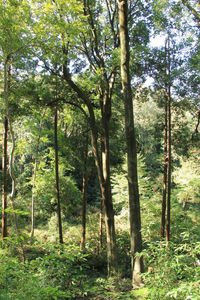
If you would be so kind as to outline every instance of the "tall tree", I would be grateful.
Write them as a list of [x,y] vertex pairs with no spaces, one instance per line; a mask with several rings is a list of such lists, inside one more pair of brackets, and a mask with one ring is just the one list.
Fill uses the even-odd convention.
[[56,106],[54,114],[54,138],[55,156],[55,176],[56,188],[57,206],[58,225],[59,233],[59,241],[62,245],[63,241],[63,234],[62,227],[61,208],[60,191],[59,172],[59,166],[58,147],[58,109]]
[[[12,115],[10,111],[11,101],[10,97],[11,95],[11,78],[12,80],[11,65],[13,70],[15,66],[25,54],[28,48],[27,46],[27,24],[30,17],[29,14],[29,6],[25,0],[21,6],[21,3],[9,1],[2,1],[0,5],[0,12],[1,16],[0,23],[1,34],[0,41],[0,56],[4,70],[4,78],[3,109],[4,130],[3,143],[3,166],[2,164],[3,172],[2,197],[2,235],[4,238],[7,234],[7,218],[6,214],[8,191],[8,168],[9,170],[9,174],[12,181],[12,188],[9,196],[13,206],[14,203],[14,199],[16,183],[14,172],[14,158],[15,142],[14,131],[12,127],[14,112]],[[9,154],[7,147],[9,137],[8,132],[10,135],[12,146]],[[7,164],[9,159],[9,165]]]
[[[170,228],[171,194],[171,167],[172,163],[171,152],[171,100],[172,102],[171,95],[171,58],[170,41],[170,37],[168,36],[165,42],[165,77],[164,100],[164,113],[165,117],[164,126],[164,158],[163,181],[163,197],[162,201],[161,234],[162,237],[166,236],[166,239],[168,243],[170,239]],[[165,226],[166,228],[166,235],[165,232]]]
[[[99,15],[101,11],[105,8],[100,1],[96,2],[90,1],[84,1],[83,6],[78,4],[74,12],[73,7],[65,4],[67,3],[60,1],[55,1],[49,5],[44,4],[44,10],[47,10],[49,17],[40,16],[39,25],[34,28],[42,28],[38,35],[38,42],[41,37],[40,47],[43,53],[40,52],[40,60],[45,61],[45,66],[48,71],[52,71],[51,67],[55,61],[60,63],[58,74],[77,95],[88,112],[88,117],[92,135],[92,146],[97,168],[102,200],[104,206],[107,242],[108,274],[115,273],[116,267],[116,246],[115,229],[110,177],[110,160],[109,127],[111,115],[111,102],[116,73],[115,71],[116,67],[110,64],[110,58],[112,54],[113,47],[116,48],[116,41],[117,34],[113,35],[113,31],[110,28],[109,33],[112,31],[112,40],[113,45],[110,45],[110,41],[107,37],[107,30],[102,23],[102,19]],[[90,69],[84,72],[88,77],[92,73],[96,75],[89,82],[94,81],[94,85],[89,87],[84,84],[83,75],[77,83],[74,68],[81,70],[85,67],[85,61],[82,65],[81,57],[86,57],[89,63]],[[96,112],[97,106],[100,111],[100,121],[101,125],[99,130],[99,124]],[[106,2],[115,17],[117,11],[112,11],[115,6],[110,6],[110,1]],[[110,24],[117,26],[114,18],[110,16]],[[47,32],[51,39],[43,40]],[[66,15],[71,15],[71,19],[68,23]],[[99,136],[102,142],[102,147],[100,147]],[[98,98],[98,104],[95,102]],[[77,59],[73,58],[77,55]],[[101,35],[103,31],[103,38]],[[38,19],[37,15],[36,24]]]
[[168,79],[166,84],[167,104],[167,132],[168,130],[167,139],[167,158],[168,162],[167,171],[167,207],[166,228],[166,239],[168,243],[170,239],[170,233],[171,213],[171,170],[172,166],[171,149],[171,104],[172,100],[171,95],[171,59],[170,42],[170,38],[168,35],[166,42],[166,73]]
[[86,133],[85,143],[85,147],[83,155],[83,169],[82,188],[82,233],[81,242],[80,246],[82,250],[85,250],[86,236],[86,225],[87,207],[87,199],[88,181],[89,177],[88,172],[88,143],[89,145],[88,136],[88,130]]
[[4,64],[4,95],[5,113],[3,126],[4,126],[3,142],[3,146],[2,169],[3,174],[2,191],[2,238],[5,238],[7,235],[7,216],[6,212],[7,206],[8,184],[8,146],[7,148],[8,140],[8,118],[7,114],[8,98],[8,65],[7,58]]
[[119,10],[120,39],[121,57],[121,79],[123,92],[123,96],[125,112],[125,129],[126,133],[127,155],[128,178],[129,200],[129,207],[130,229],[131,248],[132,270],[132,281],[133,285],[141,283],[141,273],[143,270],[143,259],[140,254],[142,250],[141,220],[140,210],[139,189],[138,184],[137,161],[137,156],[136,141],[134,124],[133,107],[133,101],[131,84],[130,69],[130,50],[129,43],[128,20],[128,0],[118,0]]

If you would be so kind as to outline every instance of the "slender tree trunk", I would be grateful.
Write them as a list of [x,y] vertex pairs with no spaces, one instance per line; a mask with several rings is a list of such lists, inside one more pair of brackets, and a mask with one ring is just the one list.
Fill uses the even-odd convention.
[[88,156],[88,137],[87,135],[86,142],[86,147],[84,153],[84,165],[83,174],[82,191],[82,233],[81,244],[80,246],[81,250],[85,250],[86,234],[86,225],[87,207],[87,198],[88,180],[88,172],[87,168]]
[[115,274],[117,271],[117,265],[116,242],[115,231],[114,212],[112,198],[111,188],[110,175],[110,159],[109,130],[109,126],[111,114],[111,100],[106,91],[103,98],[102,109],[102,163],[104,183],[103,184],[103,200],[106,231],[107,243],[107,250],[108,270],[108,274],[111,275]]
[[[14,221],[16,229],[18,232],[17,216],[15,212],[15,207],[14,200],[16,189],[16,179],[14,169],[14,161],[15,143],[15,136],[12,124],[12,116],[10,115],[8,105],[9,107],[9,99],[7,99],[7,114],[9,131],[11,140],[11,144],[12,144],[9,156],[9,173],[11,180],[12,184],[11,189],[9,196],[10,202],[11,200],[12,207],[14,211],[13,216],[14,214]],[[11,83],[11,62],[9,62],[7,73],[7,84],[8,92],[9,94]]]
[[8,121],[10,133],[12,144],[11,153],[10,151],[9,160],[9,173],[12,183],[11,194],[10,192],[9,197],[13,210],[14,210],[13,214],[15,227],[16,227],[16,231],[18,232],[18,222],[17,215],[15,211],[15,204],[14,199],[16,191],[16,179],[14,169],[14,160],[15,142],[15,138],[13,129],[11,120],[9,115],[9,117]]
[[168,161],[167,180],[167,209],[166,228],[166,239],[168,243],[170,241],[171,229],[170,227],[171,223],[171,167],[172,163],[171,152],[171,90],[169,85],[168,90]]
[[98,252],[99,253],[101,252],[103,244],[103,228],[104,220],[103,205],[103,201],[101,197],[100,202],[100,206],[99,221],[99,237]]
[[62,245],[63,241],[62,223],[61,212],[60,195],[59,176],[59,167],[58,148],[58,110],[56,107],[55,111],[54,120],[54,136],[55,154],[55,174],[56,186],[57,204],[57,213],[58,219],[59,237],[59,241]]
[[34,163],[33,171],[32,176],[32,189],[31,206],[31,230],[30,237],[32,238],[34,237],[35,225],[35,189],[37,173],[39,161],[38,162],[39,154],[39,148],[41,136],[42,124],[46,113],[46,109],[45,109],[41,117],[39,125],[39,134],[36,143],[36,147]]
[[165,198],[166,206],[165,204],[166,216],[166,240],[168,244],[170,240],[171,207],[171,168],[172,164],[171,151],[171,100],[172,102],[171,93],[171,61],[170,42],[170,38],[168,34],[168,36],[165,43],[165,47],[166,67],[166,75],[167,81],[165,84],[165,95],[166,99],[165,108],[165,119],[166,131],[168,131],[164,134],[167,136],[166,141],[165,147],[165,151],[167,150],[166,160],[165,175],[164,173],[166,184],[165,188],[166,190],[165,194]]
[[4,113],[5,115],[3,125],[3,129],[4,131],[3,136],[2,153],[3,151],[2,162],[2,173],[3,177],[2,188],[2,238],[3,238],[7,237],[8,233],[7,228],[7,215],[6,211],[7,207],[8,185],[7,180],[8,182],[8,103],[9,83],[8,76],[9,70],[9,66],[8,64],[9,60],[8,56],[5,60],[4,65]]
[[139,192],[138,185],[137,162],[136,142],[134,124],[133,109],[132,94],[130,73],[130,69],[129,65],[130,61],[129,36],[128,31],[128,4],[127,0],[118,0],[119,10],[120,37],[121,53],[121,77],[123,93],[125,112],[125,127],[126,135],[127,153],[128,175],[129,204],[130,232],[131,248],[132,270],[132,281],[133,285],[137,285],[141,284],[141,272],[143,272],[143,260],[142,256],[135,255],[137,253],[141,253],[142,249],[141,222],[140,209]]
[[[92,133],[92,137],[93,151],[95,158],[98,174],[100,187],[103,206],[104,212],[106,229],[107,245],[107,261],[108,275],[111,276],[117,272],[116,257],[115,231],[114,220],[114,212],[112,202],[110,182],[110,175],[108,169],[109,156],[109,151],[107,147],[109,147],[108,143],[107,136],[105,137],[104,144],[105,148],[102,157],[102,165],[100,158],[98,150],[97,137],[94,127],[91,127]],[[105,133],[107,135],[109,131]]]
[[7,175],[8,175],[7,170],[7,164],[8,156],[7,152],[8,134],[8,120],[6,116],[4,119],[4,125],[3,144],[3,150],[2,169],[3,178],[2,193],[2,238],[8,237],[7,236],[8,232],[7,231],[7,215],[6,211],[7,207],[7,196],[8,192]]
[[164,238],[165,234],[166,216],[166,208],[167,190],[167,183],[168,165],[168,156],[167,152],[168,134],[168,98],[166,94],[164,95],[165,103],[165,116],[164,135],[164,159],[163,178],[163,188],[162,203],[161,222],[161,237]]
[[86,236],[86,225],[87,207],[87,197],[88,179],[88,174],[84,172],[83,177],[82,195],[82,231],[81,246],[81,250],[85,250]]
[[35,223],[35,197],[34,192],[36,179],[37,169],[37,159],[35,159],[33,171],[32,184],[32,189],[31,206],[31,233],[30,235],[32,239],[34,237]]
[[[87,94],[73,81],[68,73],[67,69],[64,65],[63,74],[64,78],[70,86],[77,94],[87,107],[89,115],[89,122],[91,131],[92,141],[92,148],[95,160],[95,164],[96,164],[100,189],[105,212],[105,221],[107,224],[106,226],[108,227],[106,232],[107,236],[107,251],[108,263],[107,261],[108,267],[108,275],[111,275],[112,273],[116,273],[116,266],[117,266],[116,262],[115,241],[115,234],[114,217],[111,200],[110,193],[111,193],[110,182],[108,179],[105,183],[102,161],[100,155],[98,143],[98,135],[95,116],[93,107],[92,102]],[[109,130],[108,133],[109,135]]]

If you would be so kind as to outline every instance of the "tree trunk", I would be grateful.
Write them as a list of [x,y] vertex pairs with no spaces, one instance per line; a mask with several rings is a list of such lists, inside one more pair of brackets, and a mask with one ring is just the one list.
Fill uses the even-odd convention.
[[166,75],[167,81],[165,85],[166,103],[166,109],[165,107],[166,113],[167,133],[167,165],[166,170],[167,176],[167,188],[166,207],[167,211],[166,220],[166,240],[168,244],[170,240],[170,238],[171,208],[171,167],[172,163],[171,154],[171,99],[171,63],[170,42],[170,38],[169,35],[166,41],[165,45],[166,61]]
[[93,151],[97,168],[102,200],[104,213],[105,217],[106,232],[107,242],[107,263],[108,275],[111,276],[117,272],[116,267],[117,267],[116,262],[116,246],[115,235],[114,216],[114,212],[112,202],[111,190],[110,181],[109,158],[109,148],[108,137],[109,131],[104,131],[103,143],[105,148],[102,154],[102,164],[101,162],[98,149],[97,139],[96,124],[91,125]]
[[117,271],[117,265],[116,242],[115,231],[114,212],[112,198],[111,188],[110,175],[110,156],[109,133],[109,126],[111,114],[111,100],[106,90],[101,104],[102,126],[102,157],[103,179],[104,179],[103,186],[103,201],[105,221],[106,230],[107,244],[107,249],[108,271],[108,275],[114,275]]
[[9,115],[8,122],[9,128],[12,144],[11,153],[10,151],[9,160],[9,173],[12,183],[12,187],[11,192],[9,195],[9,199],[11,203],[13,211],[14,225],[15,223],[16,230],[18,234],[18,220],[17,215],[15,211],[15,204],[14,199],[16,191],[16,179],[14,171],[14,160],[15,142],[15,138],[14,133],[10,116]]
[[100,202],[100,206],[99,221],[99,237],[98,252],[99,253],[101,252],[103,244],[103,228],[104,220],[103,205],[103,201],[101,197]]
[[138,185],[137,162],[136,142],[134,124],[133,109],[132,94],[130,72],[130,66],[129,68],[130,60],[129,38],[128,29],[128,5],[127,0],[118,0],[119,10],[120,39],[121,53],[121,77],[123,93],[125,112],[125,127],[126,135],[127,153],[128,175],[129,204],[130,232],[132,268],[132,284],[137,285],[141,284],[141,272],[143,272],[143,260],[142,256],[136,255],[136,252],[141,254],[142,248],[141,223],[140,209],[139,192]]
[[[79,97],[87,107],[89,115],[89,122],[91,131],[92,141],[92,148],[96,166],[97,168],[98,178],[100,187],[101,195],[105,211],[105,220],[107,223],[107,232],[106,230],[107,238],[107,244],[108,270],[108,274],[111,275],[111,273],[116,273],[116,266],[115,239],[114,214],[112,207],[112,198],[110,197],[111,191],[110,183],[110,179],[105,182],[103,169],[102,162],[100,156],[98,144],[98,135],[95,115],[91,100],[87,94],[72,80],[70,75],[66,67],[64,65],[63,70],[63,74],[64,78],[72,89],[76,92]],[[105,152],[110,148],[107,148],[108,142],[107,137],[105,137],[105,141],[106,145]],[[107,156],[106,163],[109,161]],[[106,132],[106,128],[103,130]],[[109,153],[106,152],[106,156]],[[109,131],[107,133],[109,136]]]
[[88,174],[84,172],[83,177],[82,195],[82,231],[81,246],[81,250],[85,250],[86,234],[86,225],[87,207],[87,197],[88,179]]
[[169,85],[168,92],[168,161],[167,180],[167,209],[166,228],[166,239],[168,243],[170,240],[170,235],[171,215],[171,166],[172,162],[171,155],[171,90]]
[[57,204],[57,213],[58,219],[59,237],[59,241],[62,245],[63,241],[62,223],[61,212],[60,195],[59,176],[59,167],[58,148],[58,111],[56,107],[55,111],[54,120],[54,137],[55,155],[55,174],[56,186]]
[[33,171],[32,176],[32,189],[31,206],[31,230],[30,237],[32,238],[34,237],[35,225],[35,189],[37,173],[39,161],[38,159],[39,157],[39,148],[41,136],[42,124],[46,113],[46,109],[45,109],[41,117],[39,125],[39,132],[36,143],[36,147],[35,154]]
[[8,134],[8,120],[6,116],[4,119],[4,125],[3,144],[3,148],[2,169],[3,178],[2,191],[2,238],[8,237],[7,236],[8,232],[7,231],[7,215],[6,211],[7,205],[7,200],[8,190],[7,177],[8,173],[7,170],[7,166],[8,156],[7,152]]
[[82,192],[82,233],[81,244],[80,246],[81,250],[85,250],[86,232],[86,225],[87,207],[87,198],[88,180],[88,172],[87,168],[88,154],[88,137],[87,135],[86,142],[86,148],[84,152],[84,164],[83,175]]
[[163,192],[162,203],[161,222],[161,237],[164,238],[165,234],[166,216],[166,208],[167,190],[167,183],[168,165],[168,156],[167,152],[168,134],[168,98],[166,94],[164,95],[165,103],[165,117],[164,136],[164,159],[163,178]]
[[31,235],[30,235],[32,240],[33,236],[34,238],[35,222],[35,197],[34,192],[36,179],[37,169],[37,159],[35,159],[33,171],[32,182],[32,190],[31,207]]
[[7,229],[7,215],[6,210],[7,206],[8,186],[8,182],[7,184],[8,178],[8,103],[9,83],[8,75],[9,71],[9,58],[8,56],[5,60],[4,65],[4,113],[5,115],[3,125],[4,134],[3,132],[2,154],[3,152],[2,161],[2,174],[3,178],[2,185],[2,238],[6,238],[8,234]]

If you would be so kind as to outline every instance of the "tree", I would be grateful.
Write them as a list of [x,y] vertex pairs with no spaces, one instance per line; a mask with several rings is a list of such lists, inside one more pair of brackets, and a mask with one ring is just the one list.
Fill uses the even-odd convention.
[[[14,131],[12,127],[13,119],[11,112],[11,94],[12,70],[19,60],[25,53],[25,49],[24,47],[27,41],[27,27],[29,7],[25,1],[21,7],[19,3],[13,3],[9,1],[3,1],[0,6],[1,19],[0,26],[2,34],[0,40],[0,55],[4,70],[3,77],[4,84],[3,99],[3,119],[4,125],[3,148],[3,156],[2,167],[3,173],[2,196],[2,236],[3,238],[7,236],[7,213],[6,215],[8,192],[8,169],[12,184],[11,192],[9,195],[12,205],[14,206],[14,199],[16,187],[16,183],[14,171],[14,160],[15,142]],[[8,152],[8,145],[9,133],[11,138],[12,148],[9,154]],[[24,28],[18,26],[19,22],[23,24]]]
[[119,10],[120,39],[121,55],[121,78],[122,84],[124,105],[125,111],[125,129],[126,133],[127,155],[128,180],[129,198],[129,207],[130,229],[131,249],[132,271],[132,284],[141,284],[141,273],[143,270],[143,259],[140,254],[142,251],[141,219],[140,212],[139,189],[138,185],[137,162],[137,154],[135,133],[134,122],[133,110],[132,93],[130,73],[130,65],[129,67],[130,59],[129,38],[128,25],[128,0],[118,0]]
[[55,155],[55,175],[56,187],[57,205],[58,226],[59,230],[59,240],[62,245],[63,242],[63,235],[62,228],[61,209],[60,192],[59,173],[59,167],[58,148],[58,110],[56,106],[54,116],[54,137]]
[[200,13],[198,11],[198,1],[193,1],[196,2],[196,3],[191,4],[189,0],[181,0],[184,6],[186,6],[189,11],[194,17],[197,22],[198,26],[200,26]]
[[88,131],[86,132],[85,143],[85,148],[83,154],[83,167],[82,186],[82,233],[81,242],[80,246],[82,250],[85,250],[86,236],[86,225],[87,207],[87,199],[88,181],[89,177],[88,170],[88,143],[89,145],[88,136]]
[[[111,116],[111,102],[116,73],[116,66],[113,67],[109,62],[110,54],[116,46],[116,40],[117,34],[113,35],[112,27],[109,32],[112,36],[114,46],[110,46],[106,37],[107,31],[103,32],[103,39],[101,40],[99,35],[104,28],[100,22],[97,22],[99,13],[103,8],[100,2],[94,3],[89,1],[85,1],[83,6],[78,4],[75,11],[73,5],[70,6],[61,1],[55,1],[49,5],[44,4],[44,10],[51,12],[48,19],[43,15],[43,11],[38,12],[42,15],[39,20],[37,15],[35,29],[38,35],[38,45],[40,43],[40,60],[44,62],[45,67],[47,71],[62,78],[64,81],[79,98],[87,110],[89,123],[91,127],[93,151],[97,168],[102,200],[104,205],[107,242],[108,274],[115,273],[117,265],[116,260],[116,249],[114,215],[112,199],[110,176],[110,157],[109,134],[109,124]],[[76,65],[77,59],[73,56],[80,57],[84,55],[88,60],[91,71],[93,70],[97,78],[94,87],[94,93],[85,85],[81,75],[78,83],[75,78],[73,68],[68,67],[71,63],[75,68],[81,69],[85,67],[85,63]],[[96,106],[94,104],[94,98],[98,99],[99,104],[97,105],[100,109],[100,118],[101,125],[99,131],[96,113]],[[60,65],[56,73],[53,67],[55,62]],[[104,61],[104,53],[108,49],[109,53],[106,57],[108,61]],[[51,38],[44,41],[44,36],[48,33]],[[114,22],[114,17],[110,19],[111,25],[116,26]],[[68,21],[67,15],[71,15],[70,21]],[[38,28],[42,29],[38,34]],[[83,29],[80,31],[80,24]],[[116,12],[112,12],[115,17]],[[107,49],[104,48],[108,44]],[[99,135],[101,141],[99,143]],[[76,44],[73,40],[76,40]]]

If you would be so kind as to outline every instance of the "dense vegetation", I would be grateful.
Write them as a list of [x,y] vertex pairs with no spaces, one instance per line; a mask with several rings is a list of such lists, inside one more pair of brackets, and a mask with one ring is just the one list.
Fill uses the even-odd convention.
[[149,1],[83,0],[5,0],[0,2],[0,90],[1,146],[0,153],[2,158],[0,175],[2,204],[1,215],[0,274],[0,300],[90,299],[187,300],[200,300],[200,146],[200,103],[199,98],[200,76],[200,59],[199,36],[200,16],[199,3],[195,0],[153,0]]

